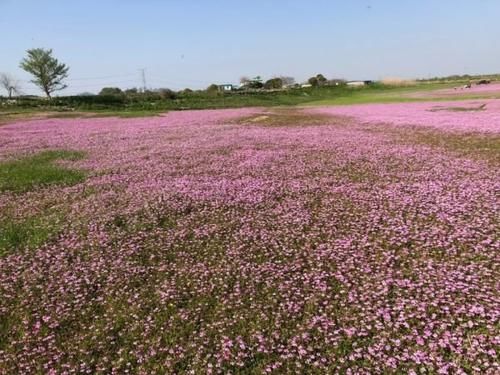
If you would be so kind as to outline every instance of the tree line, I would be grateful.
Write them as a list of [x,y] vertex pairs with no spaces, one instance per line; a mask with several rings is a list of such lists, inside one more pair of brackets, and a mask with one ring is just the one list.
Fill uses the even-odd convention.
[[[64,89],[68,87],[64,80],[68,77],[69,67],[54,57],[52,49],[34,48],[27,50],[27,56],[20,63],[20,67],[25,71],[31,74],[33,78],[30,82],[42,90],[49,99],[51,98],[53,93]],[[295,78],[288,76],[281,76],[273,77],[265,81],[259,76],[251,78],[245,76],[240,78],[240,86],[236,89],[243,90],[277,90],[294,87],[301,87],[301,85],[296,83]],[[99,93],[99,95],[120,95],[135,96],[141,94],[148,94],[154,93],[163,98],[174,98],[176,93],[169,89],[145,90],[141,91],[135,88],[125,90],[115,87],[104,87]],[[0,86],[7,91],[9,99],[15,94],[20,95],[20,83],[11,76],[7,74],[0,74]],[[342,80],[329,80],[320,73],[308,79],[306,86],[316,87],[330,85],[338,85],[346,82]],[[221,85],[212,84],[203,91],[209,94],[215,94],[221,91]],[[194,90],[189,89],[184,89],[179,93],[188,94]]]

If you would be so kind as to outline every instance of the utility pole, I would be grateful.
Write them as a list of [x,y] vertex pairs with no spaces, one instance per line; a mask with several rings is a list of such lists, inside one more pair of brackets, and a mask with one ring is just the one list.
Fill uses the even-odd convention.
[[143,68],[138,70],[142,71],[141,72],[143,87],[143,92],[145,92],[147,87],[146,82],[146,77],[145,72],[146,68]]

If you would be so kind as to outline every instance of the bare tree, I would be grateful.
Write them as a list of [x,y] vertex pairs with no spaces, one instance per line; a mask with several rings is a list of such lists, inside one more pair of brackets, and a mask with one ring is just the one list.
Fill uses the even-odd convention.
[[250,78],[246,76],[244,76],[240,77],[240,81],[239,79],[240,84],[245,85],[249,82],[250,82]]
[[280,76],[279,78],[282,80],[283,84],[283,86],[290,86],[296,83],[294,77],[288,76]]
[[17,95],[20,91],[19,85],[18,81],[8,74],[4,73],[0,74],[0,86],[4,88],[8,93],[8,96],[10,100],[15,92]]

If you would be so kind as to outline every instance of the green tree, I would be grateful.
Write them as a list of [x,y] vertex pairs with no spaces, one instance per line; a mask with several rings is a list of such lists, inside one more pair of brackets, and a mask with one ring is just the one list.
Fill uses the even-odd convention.
[[137,95],[139,91],[138,90],[137,88],[128,88],[130,89],[126,89],[124,92],[125,95],[132,96]]
[[310,78],[309,77],[308,83],[312,85],[314,87],[322,86],[328,83],[327,79],[321,74],[317,74],[317,75]]
[[283,88],[283,81],[281,78],[277,77],[276,77],[266,81],[264,84],[264,88],[267,89],[279,89]]
[[117,87],[105,87],[100,90],[99,95],[122,95],[123,93],[121,89]]
[[27,50],[27,56],[21,61],[20,66],[21,68],[34,76],[34,80],[30,81],[42,89],[49,99],[51,98],[51,94],[55,91],[61,90],[67,87],[67,85],[63,83],[63,80],[68,77],[69,66],[59,62],[56,58],[52,56],[52,49],[35,48]]
[[325,85],[327,83],[327,79],[321,74],[317,74],[316,77],[319,86]]
[[219,91],[219,86],[215,84],[211,84],[211,85],[207,87],[206,92],[212,95],[216,95]]
[[312,77],[308,79],[308,83],[314,87],[317,87],[319,85],[318,80],[316,77]]
[[253,78],[247,83],[247,87],[251,89],[260,89],[264,87],[264,85],[262,82],[262,78],[259,76],[257,76]]
[[166,88],[160,88],[159,90],[158,88],[158,93],[161,99],[175,99],[177,95],[176,94],[173,90]]

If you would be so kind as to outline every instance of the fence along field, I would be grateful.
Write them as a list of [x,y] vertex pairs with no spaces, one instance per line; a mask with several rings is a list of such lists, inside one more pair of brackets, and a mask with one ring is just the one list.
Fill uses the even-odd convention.
[[[498,297],[499,106],[496,101],[489,101],[478,111],[455,110],[479,107],[476,102],[366,105],[345,107],[266,110],[257,108],[171,112],[160,116],[130,119],[113,118],[39,119],[0,126],[0,328],[0,373],[346,373],[498,373],[499,302]],[[57,172],[48,177],[23,168],[27,160],[37,160]],[[7,183],[14,173],[24,174],[17,184]]]

